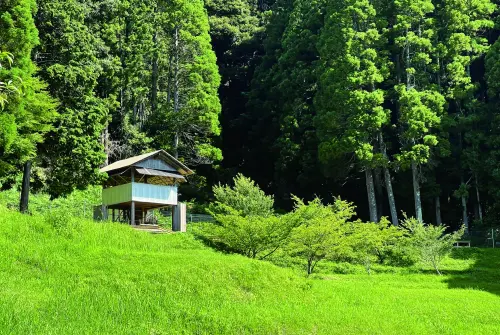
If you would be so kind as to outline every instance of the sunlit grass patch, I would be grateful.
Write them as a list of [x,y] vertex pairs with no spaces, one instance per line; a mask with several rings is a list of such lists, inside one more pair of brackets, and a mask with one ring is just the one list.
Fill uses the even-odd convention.
[[[498,334],[500,296],[497,290],[500,252],[493,250],[459,250],[443,263],[443,276],[437,276],[431,270],[417,266],[410,269],[375,266],[371,277],[361,267],[326,263],[318,275],[306,279],[299,271],[277,267],[270,263],[214,252],[188,234],[155,235],[135,231],[124,225],[78,221],[69,232],[54,226],[43,216],[24,216],[0,207],[0,333],[13,334],[321,334]],[[338,267],[350,268],[341,274]]]

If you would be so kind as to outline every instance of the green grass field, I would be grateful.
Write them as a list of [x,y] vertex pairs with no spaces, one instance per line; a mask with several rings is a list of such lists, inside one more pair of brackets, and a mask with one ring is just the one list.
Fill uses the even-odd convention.
[[414,268],[406,269],[378,268],[379,272],[369,276],[353,266],[351,274],[334,274],[323,265],[322,273],[307,279],[297,270],[279,268],[269,263],[247,259],[236,255],[223,255],[203,246],[190,235],[152,235],[120,225],[73,221],[70,229],[45,222],[43,218],[23,216],[0,207],[0,333],[5,334],[500,334],[500,250],[460,249],[447,261],[443,270],[445,275],[440,277],[425,269]]

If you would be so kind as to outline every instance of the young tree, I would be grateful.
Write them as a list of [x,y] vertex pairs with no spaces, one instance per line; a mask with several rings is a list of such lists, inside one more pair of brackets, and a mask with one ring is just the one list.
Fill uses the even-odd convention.
[[201,235],[216,245],[222,244],[225,249],[240,253],[248,257],[264,259],[272,254],[281,247],[290,233],[291,226],[289,221],[282,217],[275,216],[273,207],[274,201],[272,197],[267,195],[250,179],[240,174],[234,178],[234,187],[217,185],[213,189],[216,200],[209,209],[215,220],[215,224],[207,224],[202,227]]
[[226,212],[229,207],[229,212],[235,211],[239,213],[244,217],[253,216],[266,217],[274,215],[274,201],[273,197],[265,194],[251,179],[239,174],[233,179],[234,183],[233,187],[226,185],[225,186],[219,185],[214,186],[213,190],[216,201],[210,208],[211,212],[216,214]]
[[401,226],[410,233],[410,246],[419,257],[422,262],[433,267],[437,274],[441,275],[440,268],[440,264],[445,257],[450,254],[455,243],[460,240],[464,233],[465,227],[463,227],[459,230],[452,233],[446,233],[447,227],[442,225],[440,226],[426,225],[419,220],[412,218],[405,218]]
[[385,93],[379,86],[388,77],[390,64],[386,51],[386,41],[381,31],[386,24],[371,1],[350,0],[330,3],[327,7],[326,21],[318,42],[321,60],[319,72],[321,73],[320,86],[316,99],[318,114],[316,121],[319,135],[322,140],[320,147],[320,156],[341,155],[353,152],[365,173],[371,222],[377,222],[379,218],[374,184],[373,169],[383,165],[393,223],[397,226],[397,214],[387,162],[380,164],[386,159],[386,155],[376,152],[375,147],[379,147],[379,140],[384,148],[382,127],[390,123],[390,112],[383,107]]
[[323,205],[320,199],[317,198],[307,204],[295,197],[296,205],[294,212],[290,214],[288,220],[294,223],[291,225],[294,227],[291,232],[287,248],[288,253],[292,256],[297,257],[305,261],[308,276],[314,272],[315,268],[320,261],[326,258],[336,258],[348,254],[349,248],[346,237],[349,230],[349,225],[348,221],[355,215],[354,206],[348,202],[337,199],[333,205]]
[[351,231],[348,237],[350,246],[352,249],[352,253],[351,258],[357,262],[364,265],[368,274],[371,274],[371,270],[372,264],[381,258],[388,249],[395,246],[403,236],[403,232],[389,222],[386,218],[384,218],[378,223],[371,223],[355,222],[352,224]]
[[36,12],[36,4],[34,0],[7,0],[0,3],[0,42],[3,52],[9,53],[13,59],[12,66],[0,68],[0,83],[19,82],[21,94],[9,96],[9,102],[2,111],[0,118],[3,137],[8,133],[7,140],[0,140],[0,178],[5,177],[10,178],[16,175],[20,164],[24,165],[23,188],[21,195],[20,210],[25,213],[28,209],[28,199],[31,161],[36,157],[36,146],[43,141],[45,135],[51,128],[52,120],[56,117],[55,103],[45,90],[45,84],[35,76],[37,68],[31,59],[31,53],[33,49],[39,42],[37,30],[34,23],[33,16]]
[[290,232],[290,227],[283,217],[271,216],[264,217],[260,216],[242,216],[241,213],[235,212],[229,214],[219,214],[214,216],[217,224],[210,224],[203,227],[202,233],[203,237],[208,239],[215,244],[223,244],[225,249],[236,252],[251,258],[265,259],[282,247]]

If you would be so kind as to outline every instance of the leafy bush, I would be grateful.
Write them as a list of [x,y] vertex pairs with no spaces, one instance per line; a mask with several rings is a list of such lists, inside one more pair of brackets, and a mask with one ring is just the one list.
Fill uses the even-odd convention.
[[393,226],[386,218],[382,218],[379,223],[365,223],[358,221],[353,223],[352,227],[352,231],[349,237],[349,241],[352,252],[351,257],[352,260],[365,266],[366,272],[370,275],[372,264],[384,258],[384,256],[396,249],[404,235],[402,231],[396,227]]
[[295,197],[295,210],[286,216],[286,219],[292,223],[293,228],[291,232],[289,242],[286,249],[291,256],[298,257],[304,260],[306,264],[307,274],[310,275],[314,270],[318,262],[326,258],[334,259],[342,257],[350,252],[346,237],[349,232],[349,226],[348,221],[355,215],[354,206],[350,203],[338,199],[331,205],[323,205],[320,199],[317,198],[307,204]]
[[197,232],[205,241],[219,249],[239,253],[248,257],[264,259],[271,255],[281,246],[289,235],[290,229],[286,221],[275,215],[273,209],[274,201],[272,197],[267,195],[250,179],[240,174],[234,180],[234,187],[226,186],[215,186],[213,190],[217,201],[209,207],[209,211],[215,219],[215,223],[203,224]]
[[216,245],[222,245],[224,249],[245,255],[246,257],[264,259],[271,255],[280,247],[286,239],[290,231],[282,217],[272,216],[263,217],[257,216],[252,216],[244,217],[237,213],[227,215],[215,215],[216,224],[205,224],[202,235]]
[[465,228],[463,227],[459,230],[452,233],[446,233],[447,227],[443,225],[437,226],[431,225],[427,225],[414,218],[405,218],[406,219],[402,222],[402,226],[409,232],[409,243],[408,247],[417,255],[422,263],[432,266],[439,275],[441,275],[440,269],[441,261],[452,252],[453,246],[463,235]]
[[235,210],[245,217],[248,216],[257,216],[266,217],[274,214],[274,199],[270,196],[266,195],[251,179],[240,174],[234,178],[234,187],[218,185],[214,187],[213,190],[216,200],[216,202],[210,206],[209,211],[212,214],[223,214],[232,213],[231,209]]

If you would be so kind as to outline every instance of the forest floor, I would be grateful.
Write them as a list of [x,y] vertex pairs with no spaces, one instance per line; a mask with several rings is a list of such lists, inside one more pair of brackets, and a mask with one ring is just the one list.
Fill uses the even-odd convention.
[[204,247],[189,234],[156,235],[135,231],[126,226],[72,220],[68,226],[45,220],[41,217],[23,216],[0,207],[0,334],[500,334],[500,250],[486,249],[459,249],[443,265],[444,276],[438,276],[426,269],[411,269],[375,268],[374,274],[368,275],[361,271],[348,274],[336,274],[323,267],[322,273],[308,279],[296,270],[280,268],[267,262],[256,261],[235,255],[225,255]]

